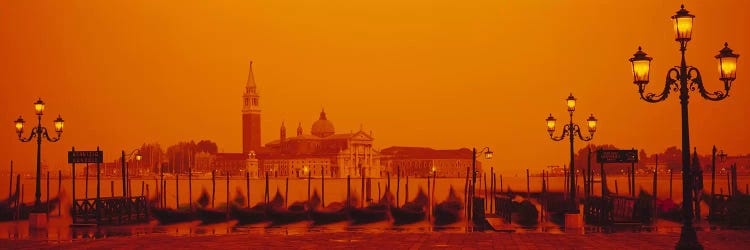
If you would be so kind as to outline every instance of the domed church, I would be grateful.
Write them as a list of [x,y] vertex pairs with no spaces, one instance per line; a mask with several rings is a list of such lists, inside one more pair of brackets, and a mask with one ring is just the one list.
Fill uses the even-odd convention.
[[269,171],[269,175],[278,176],[293,176],[306,177],[309,170],[311,176],[344,177],[348,175],[355,177],[363,175],[369,177],[380,177],[380,171],[377,153],[372,147],[373,139],[372,133],[366,133],[361,129],[356,132],[336,134],[335,128],[332,121],[328,120],[325,110],[320,112],[318,120],[314,122],[311,128],[311,134],[305,134],[301,121],[297,127],[295,137],[287,137],[285,124],[282,122],[278,139],[265,144],[264,149],[258,155],[259,163],[259,172]]

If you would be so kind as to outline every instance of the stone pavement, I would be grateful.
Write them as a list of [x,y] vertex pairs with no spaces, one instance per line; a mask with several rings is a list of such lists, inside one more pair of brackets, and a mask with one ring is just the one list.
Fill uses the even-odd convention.
[[[633,232],[608,234],[602,233],[581,234],[577,233],[553,233],[525,232],[519,233],[473,232],[469,233],[447,232],[404,233],[400,232],[365,233],[361,232],[338,232],[336,233],[311,233],[295,235],[262,234],[246,233],[242,234],[178,236],[162,234],[149,234],[125,237],[113,237],[93,240],[55,241],[25,240],[0,240],[0,248],[23,249],[208,249],[362,249],[520,249],[672,249],[679,236],[677,232],[663,233],[654,232],[638,233]],[[750,244],[750,231],[730,231],[698,231],[698,236],[705,249],[747,249]]]

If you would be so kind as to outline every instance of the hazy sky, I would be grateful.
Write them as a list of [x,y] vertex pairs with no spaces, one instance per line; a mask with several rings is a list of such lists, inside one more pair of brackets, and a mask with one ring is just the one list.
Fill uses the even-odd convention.
[[[715,56],[726,40],[740,57],[737,79],[727,100],[713,103],[692,92],[690,107],[691,142],[701,153],[708,154],[713,143],[730,154],[750,154],[750,68],[749,1],[478,1],[398,0],[358,1],[251,1],[22,1],[0,0],[0,122],[0,171],[7,171],[7,161],[16,160],[17,168],[32,169],[35,159],[34,143],[19,143],[12,124],[19,114],[34,125],[33,103],[39,96],[48,104],[43,123],[49,127],[58,113],[67,121],[62,141],[43,144],[43,160],[63,169],[69,147],[92,151],[98,144],[105,152],[107,162],[117,158],[121,149],[131,150],[145,142],[159,142],[165,147],[182,140],[213,139],[225,153],[241,151],[241,98],[251,59],[261,97],[263,144],[278,138],[282,120],[293,134],[299,121],[307,133],[323,107],[339,133],[361,128],[374,132],[377,149],[396,145],[450,148],[490,146],[496,158],[484,164],[512,172],[568,163],[568,143],[550,141],[543,121],[551,113],[558,118],[558,131],[568,117],[564,100],[571,92],[580,100],[574,119],[582,125],[591,112],[599,119],[599,129],[592,143],[641,148],[651,154],[680,143],[680,108],[676,93],[663,103],[649,104],[639,99],[628,60],[640,44],[653,59],[650,92],[661,90],[667,68],[679,64],[679,53],[670,18],[683,2],[696,17],[692,41],[688,45],[688,63],[701,69],[708,89],[720,89]],[[576,149],[586,145],[578,141]]]

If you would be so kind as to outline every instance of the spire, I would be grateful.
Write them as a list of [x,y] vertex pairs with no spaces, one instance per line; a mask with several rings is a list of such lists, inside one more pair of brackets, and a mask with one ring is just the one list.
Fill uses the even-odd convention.
[[282,122],[280,130],[280,138],[282,141],[286,139],[286,129],[284,123],[285,122]]
[[247,80],[246,86],[248,89],[249,90],[250,88],[254,89],[256,88],[256,84],[255,81],[252,67],[253,61],[250,61],[249,72],[249,74]]
[[299,136],[303,135],[303,130],[301,124],[301,123],[300,121],[297,129],[297,136]]

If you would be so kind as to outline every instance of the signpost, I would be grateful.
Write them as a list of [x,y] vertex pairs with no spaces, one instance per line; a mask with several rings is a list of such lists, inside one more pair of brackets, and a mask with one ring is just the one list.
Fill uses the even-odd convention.
[[635,196],[635,181],[634,164],[638,162],[638,151],[634,149],[630,150],[605,150],[601,149],[597,151],[597,162],[601,164],[603,169],[603,163],[631,163],[631,168],[630,175],[633,175],[630,179],[629,187],[629,193],[633,196]]
[[[75,224],[77,216],[76,215],[76,201],[75,197],[76,193],[75,186],[75,174],[76,176],[75,165],[77,163],[95,163],[97,167],[97,201],[100,197],[100,191],[99,193],[100,184],[100,172],[99,168],[101,163],[103,163],[103,151],[100,151],[98,146],[96,151],[75,151],[75,147],[72,147],[71,151],[68,152],[68,163],[72,165],[72,184],[73,218],[73,223]],[[98,215],[97,218],[98,221]]]
[[597,163],[638,163],[638,150],[605,150],[601,149],[597,151]]

